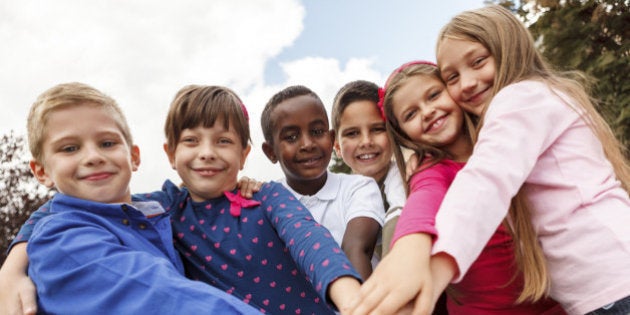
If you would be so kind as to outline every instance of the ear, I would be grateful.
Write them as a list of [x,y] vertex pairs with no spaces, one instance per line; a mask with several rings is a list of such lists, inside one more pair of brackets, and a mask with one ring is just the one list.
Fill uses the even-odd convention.
[[245,163],[247,157],[251,150],[251,145],[248,144],[246,148],[243,149],[241,157],[241,161],[240,170],[243,170]]
[[140,151],[138,146],[137,145],[133,145],[131,148],[131,155],[132,169],[133,171],[137,171],[141,161],[140,156]]
[[46,171],[44,165],[40,164],[39,162],[35,160],[30,160],[29,164],[31,171],[31,172],[38,181],[40,183],[44,185],[49,188],[52,188],[54,185],[54,183],[47,172]]
[[334,129],[330,129],[329,131],[329,135],[331,139],[331,143],[335,143],[335,139],[336,133]]
[[275,164],[276,162],[277,164],[278,160],[273,149],[273,145],[272,145],[267,142],[263,142],[262,147],[262,149],[265,154],[270,161]]
[[338,139],[337,141],[335,138],[333,147],[335,152],[335,153],[338,157],[342,158],[341,153],[340,145]]
[[163,149],[167,156],[171,165],[172,169],[175,169],[175,150],[171,151],[173,152],[170,151],[167,143],[164,143],[163,145]]

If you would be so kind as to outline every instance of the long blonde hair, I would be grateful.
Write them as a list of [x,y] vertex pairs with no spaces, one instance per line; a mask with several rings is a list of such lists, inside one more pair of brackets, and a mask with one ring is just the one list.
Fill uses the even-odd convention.
[[[497,5],[464,12],[454,17],[439,33],[437,47],[438,54],[442,41],[447,38],[462,39],[480,43],[491,53],[495,60],[497,69],[494,80],[493,95],[507,85],[529,79],[538,80],[547,84],[552,89],[572,98],[577,108],[573,108],[588,124],[602,144],[604,152],[614,168],[615,173],[623,188],[628,191],[630,184],[630,167],[623,153],[623,148],[609,126],[596,109],[594,100],[590,98],[584,76],[577,72],[560,73],[552,69],[536,48],[532,36],[522,23],[509,10]],[[531,209],[522,188],[513,198],[508,215],[510,226],[515,242],[516,260],[523,272],[524,286],[517,302],[536,301],[548,295],[550,282],[544,256],[531,222]],[[482,113],[477,128],[477,133],[482,125],[486,108]]]

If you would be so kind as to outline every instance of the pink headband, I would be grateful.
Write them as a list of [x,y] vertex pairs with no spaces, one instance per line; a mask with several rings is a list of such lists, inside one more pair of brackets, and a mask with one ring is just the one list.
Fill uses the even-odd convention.
[[411,66],[416,65],[429,65],[437,67],[437,65],[430,61],[418,60],[414,60],[416,61],[411,61],[403,64],[393,71],[387,79],[383,88],[379,87],[378,92],[379,100],[377,104],[379,108],[383,120],[386,120],[386,117],[384,107],[384,103],[385,93],[389,82],[393,76],[399,73],[403,70]]
[[244,104],[241,101],[240,105],[245,118],[249,123],[249,117],[248,112]]

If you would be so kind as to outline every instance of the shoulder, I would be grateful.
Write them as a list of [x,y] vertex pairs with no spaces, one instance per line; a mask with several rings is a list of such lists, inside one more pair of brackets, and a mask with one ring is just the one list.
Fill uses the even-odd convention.
[[448,159],[444,159],[432,165],[430,165],[420,171],[416,172],[410,179],[410,183],[412,184],[428,180],[448,180],[452,181],[457,172],[464,167],[465,163],[455,162]]
[[535,108],[536,110],[547,111],[558,109],[568,110],[570,108],[564,105],[572,103],[570,98],[558,91],[554,89],[547,83],[537,80],[525,80],[508,85],[499,91],[492,100],[491,105],[488,109],[488,113],[493,112],[497,114],[509,111]]
[[286,198],[294,195],[281,183],[273,181],[270,181],[263,184],[260,190],[254,194],[253,198],[254,200],[263,201],[267,200],[269,197],[282,198]]
[[358,174],[354,174],[336,173],[329,172],[328,181],[334,182],[338,182],[343,188],[349,185],[353,186],[374,185],[378,186],[376,182],[375,182],[373,178]]

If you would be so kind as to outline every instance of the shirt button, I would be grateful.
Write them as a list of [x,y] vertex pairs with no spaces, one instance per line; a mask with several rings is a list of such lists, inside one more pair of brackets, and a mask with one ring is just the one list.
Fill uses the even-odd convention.
[[139,229],[143,230],[146,229],[146,225],[142,223],[138,225]]
[[129,225],[129,220],[127,219],[123,219],[122,222],[124,225]]

